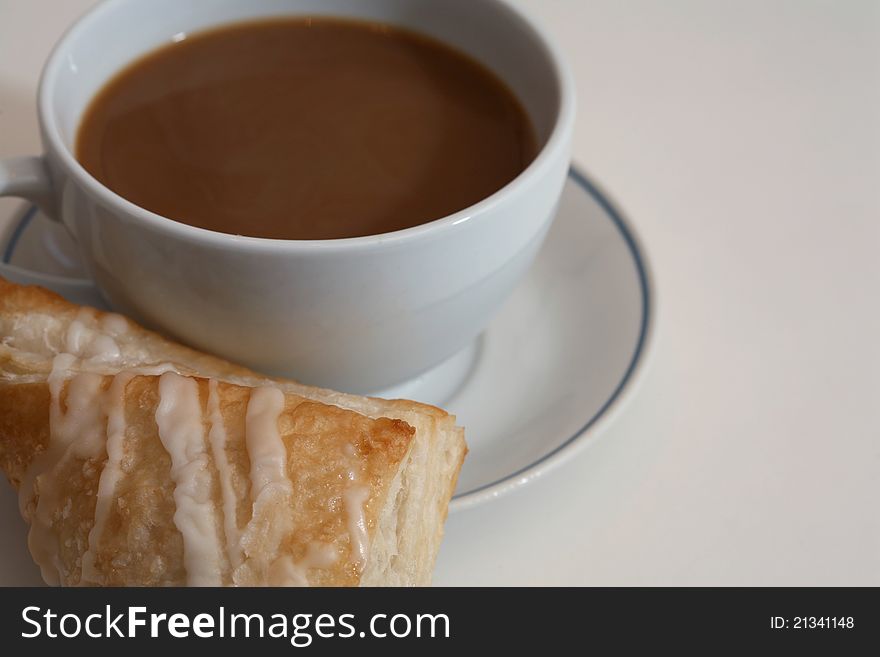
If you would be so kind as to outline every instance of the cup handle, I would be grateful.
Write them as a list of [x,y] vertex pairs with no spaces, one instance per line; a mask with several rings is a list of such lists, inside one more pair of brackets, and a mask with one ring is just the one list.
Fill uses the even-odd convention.
[[37,156],[23,156],[4,159],[0,159],[0,196],[15,196],[24,198],[33,202],[48,216],[55,219],[54,198],[50,176],[44,158]]
[[[25,156],[4,159],[0,159],[0,196],[13,196],[25,198],[38,206],[48,217],[57,220],[51,181],[45,161],[42,157]],[[0,276],[18,284],[31,285],[38,285],[52,290],[73,302],[105,309],[107,305],[91,282],[32,271],[0,261]]]

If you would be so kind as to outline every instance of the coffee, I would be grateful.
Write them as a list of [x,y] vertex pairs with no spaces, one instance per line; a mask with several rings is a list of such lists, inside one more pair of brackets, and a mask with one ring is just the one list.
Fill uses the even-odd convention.
[[176,221],[224,233],[283,239],[328,239],[380,234],[419,225],[468,207],[503,187],[533,161],[537,148],[532,126],[517,98],[494,74],[466,55],[425,36],[384,25],[326,18],[274,20],[239,24],[193,35],[147,55],[122,71],[103,88],[85,112],[77,137],[76,154],[82,165],[104,185],[135,204]]

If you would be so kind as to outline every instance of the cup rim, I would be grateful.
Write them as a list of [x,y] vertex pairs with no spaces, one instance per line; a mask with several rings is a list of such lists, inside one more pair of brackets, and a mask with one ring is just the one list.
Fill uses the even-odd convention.
[[402,243],[428,235],[451,230],[496,207],[511,195],[530,185],[553,165],[559,152],[567,157],[568,139],[573,127],[576,105],[573,76],[567,60],[545,27],[529,12],[512,4],[509,0],[480,0],[510,14],[530,30],[551,66],[559,91],[559,105],[549,137],[530,164],[507,184],[478,202],[451,214],[414,226],[386,233],[346,238],[297,240],[236,235],[193,226],[153,212],[126,199],[101,183],[82,166],[64,142],[51,110],[55,79],[61,66],[68,43],[89,28],[90,24],[110,7],[131,0],[102,0],[73,23],[54,46],[43,68],[38,88],[38,112],[44,138],[69,175],[77,180],[94,196],[107,205],[121,207],[128,219],[135,218],[151,229],[171,235],[178,239],[223,247],[233,243],[237,246],[256,249],[299,248],[342,249]]

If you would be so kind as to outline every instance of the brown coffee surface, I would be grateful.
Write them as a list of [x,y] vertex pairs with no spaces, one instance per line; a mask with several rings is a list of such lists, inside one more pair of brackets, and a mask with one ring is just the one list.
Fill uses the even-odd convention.
[[425,223],[465,208],[496,192],[521,172],[537,154],[533,129],[520,103],[500,79],[468,56],[427,37],[382,25],[332,19],[286,19],[234,25],[194,35],[153,52],[124,69],[102,89],[85,112],[77,137],[76,157],[95,178],[121,196],[142,207],[179,222],[226,233],[282,239],[332,239],[385,233]]

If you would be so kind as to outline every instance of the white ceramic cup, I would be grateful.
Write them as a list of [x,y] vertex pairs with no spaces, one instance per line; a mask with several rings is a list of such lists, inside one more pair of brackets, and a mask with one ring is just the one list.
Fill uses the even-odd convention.
[[[0,194],[27,197],[70,229],[93,280],[112,307],[189,344],[271,374],[291,376],[308,383],[359,392],[377,390],[408,379],[447,359],[476,338],[528,268],[553,218],[569,164],[575,105],[572,78],[556,45],[534,21],[503,0],[119,0],[105,0],[74,24],[58,43],[45,66],[39,87],[38,110],[45,155],[0,161]],[[80,120],[90,100],[117,71],[143,54],[206,28],[251,18],[289,15],[332,15],[381,21],[421,31],[470,54],[504,79],[522,101],[536,129],[541,151],[528,168],[502,189],[473,206],[430,223],[382,235],[322,241],[281,240],[234,236],[181,224],[134,205],[97,182],[74,158],[73,145]]]

